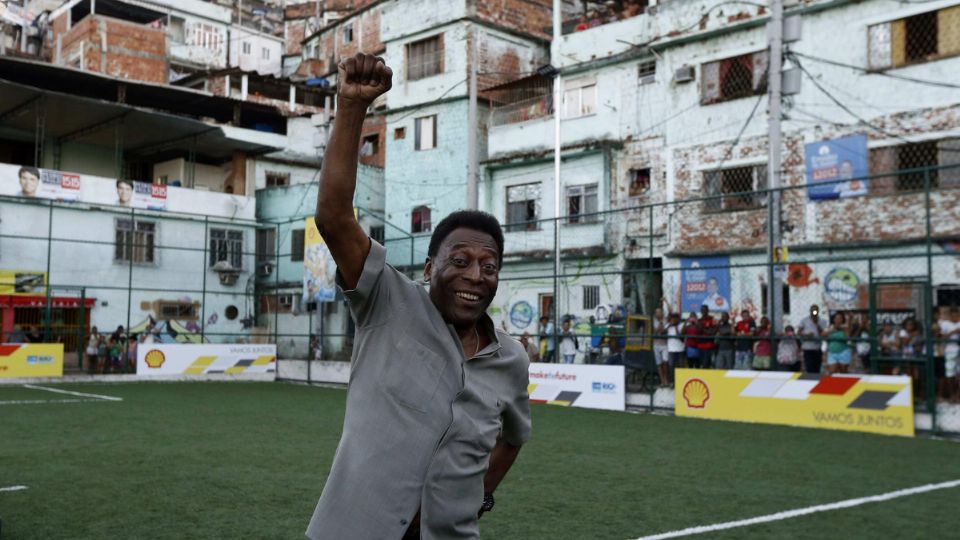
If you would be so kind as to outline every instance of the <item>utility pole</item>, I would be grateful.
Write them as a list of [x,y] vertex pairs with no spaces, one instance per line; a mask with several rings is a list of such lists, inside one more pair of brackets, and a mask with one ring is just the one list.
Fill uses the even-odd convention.
[[474,24],[471,33],[470,55],[469,94],[468,119],[468,167],[467,190],[467,207],[471,209],[478,209],[478,132],[479,128],[478,115],[477,79],[479,58],[478,51],[479,30]]
[[[781,186],[781,120],[783,37],[783,0],[771,0],[771,18],[767,27],[769,47],[768,76],[768,106],[769,110],[768,125],[768,219],[767,223],[768,243],[767,257],[768,269],[767,290],[768,310],[773,332],[779,334],[783,329],[783,300],[782,277],[776,270],[774,264],[774,251],[781,246],[781,194],[779,190]],[[786,261],[776,261],[781,264]]]
[[[561,213],[561,120],[562,98],[562,78],[558,70],[554,77],[553,94],[554,136],[554,245],[554,286],[552,307],[554,323],[554,329],[555,355],[559,354],[556,339],[560,323],[559,288],[559,277],[561,270],[560,221]],[[551,47],[551,64],[556,61],[559,65],[559,52],[562,33],[562,17],[561,0],[553,0],[553,29]],[[555,363],[559,360],[555,358]]]

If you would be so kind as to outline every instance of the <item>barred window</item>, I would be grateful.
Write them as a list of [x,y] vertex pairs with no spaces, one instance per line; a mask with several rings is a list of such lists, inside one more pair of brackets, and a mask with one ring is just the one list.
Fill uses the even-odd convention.
[[656,59],[652,59],[650,60],[641,62],[638,67],[638,76],[640,84],[649,84],[655,82],[656,78]]
[[212,268],[219,261],[228,261],[234,269],[241,269],[243,258],[243,231],[224,229],[210,229],[209,234],[210,249],[209,250],[209,264]]
[[441,73],[443,69],[442,61],[443,57],[443,44],[442,34],[408,44],[406,50],[407,81],[411,81],[426,78]]
[[761,51],[703,64],[701,68],[701,101],[703,105],[722,102],[765,93],[767,78],[768,55],[766,51]]
[[541,188],[541,183],[527,184],[507,187],[506,230],[508,232],[537,230],[540,206]]
[[426,233],[432,231],[431,215],[431,211],[429,207],[423,206],[415,207],[411,214],[411,229],[412,233]]
[[353,32],[353,23],[349,23],[344,26],[343,31],[343,43],[351,43],[354,37]]
[[639,169],[631,169],[629,172],[629,178],[630,182],[629,187],[629,197],[635,197],[641,196],[650,189],[651,181],[651,168],[641,168]]
[[157,310],[159,319],[164,320],[193,320],[197,319],[197,305],[191,302],[175,301],[159,301]]
[[600,291],[600,287],[597,285],[585,285],[582,287],[583,291],[583,310],[593,310],[599,305]]
[[920,14],[868,27],[868,68],[873,69],[893,68],[916,63],[920,63],[960,54],[960,5]]
[[928,180],[930,188],[960,186],[960,138],[918,142],[872,149],[869,156],[871,177],[870,182],[870,193],[877,194],[898,192],[921,191]]
[[290,253],[291,261],[304,261],[304,253],[305,229],[297,229],[291,231],[291,251]]
[[760,165],[737,167],[704,172],[704,192],[707,197],[712,197],[704,202],[706,210],[714,212],[723,211],[734,211],[760,208],[766,205],[766,193],[760,193],[767,188],[767,168],[765,164]]
[[597,184],[571,186],[567,188],[566,193],[567,197],[568,223],[586,223],[595,222],[599,219],[596,213],[598,209]]
[[290,178],[290,174],[286,173],[271,171],[266,171],[266,187],[280,187],[289,185]]
[[156,226],[155,222],[127,219],[117,219],[115,223],[115,261],[120,261],[144,264],[155,264],[155,238]]
[[369,235],[371,239],[383,245],[385,241],[385,226],[381,225],[379,226],[371,226]]

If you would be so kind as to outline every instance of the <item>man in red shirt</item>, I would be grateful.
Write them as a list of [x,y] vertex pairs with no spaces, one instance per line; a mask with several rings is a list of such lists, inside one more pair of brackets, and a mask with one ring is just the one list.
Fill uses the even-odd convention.
[[736,341],[735,366],[734,369],[741,370],[751,369],[753,352],[753,338],[756,328],[756,323],[748,310],[743,310],[740,321],[736,322],[735,333],[738,337]]
[[709,369],[713,367],[712,362],[714,351],[716,347],[715,338],[717,330],[717,322],[710,314],[707,304],[701,307],[701,316],[698,323],[702,337],[698,341],[697,348],[699,349],[700,363],[702,368]]

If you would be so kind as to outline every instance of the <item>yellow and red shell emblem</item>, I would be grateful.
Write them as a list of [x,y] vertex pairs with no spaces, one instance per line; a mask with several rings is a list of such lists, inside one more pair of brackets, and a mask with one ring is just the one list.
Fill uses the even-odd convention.
[[153,349],[146,353],[145,357],[145,361],[148,367],[153,368],[160,368],[165,360],[165,356],[163,352],[157,349]]
[[682,395],[686,403],[689,408],[704,408],[707,402],[710,398],[710,392],[706,383],[697,377],[688,381],[684,386],[682,390]]

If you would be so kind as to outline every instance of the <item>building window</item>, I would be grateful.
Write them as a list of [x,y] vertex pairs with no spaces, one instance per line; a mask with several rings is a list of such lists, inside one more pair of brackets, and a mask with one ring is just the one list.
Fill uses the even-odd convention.
[[197,320],[197,306],[195,303],[179,301],[161,301],[158,302],[157,310],[158,318],[162,320]]
[[243,258],[243,231],[238,230],[220,229],[213,228],[209,232],[209,264],[211,267],[221,261],[227,261],[235,269],[241,269]]
[[242,42],[242,54],[247,55],[251,54],[252,48],[251,43],[246,41]]
[[704,189],[706,196],[711,197],[705,201],[705,208],[709,211],[733,211],[753,209],[763,207],[766,202],[766,193],[760,193],[767,187],[767,165],[755,165],[707,171],[704,172]]
[[363,137],[360,152],[360,157],[369,157],[377,155],[379,152],[379,135],[375,133]]
[[290,173],[285,173],[270,171],[266,171],[266,187],[280,187],[289,185],[290,177]]
[[637,197],[642,195],[650,189],[651,181],[651,168],[642,168],[640,169],[631,169],[629,172],[629,188],[628,192],[630,197]]
[[591,78],[583,78],[571,80],[566,82],[563,98],[563,118],[576,118],[591,115],[596,113],[597,92],[595,80]]
[[708,104],[722,102],[765,93],[766,89],[768,55],[766,51],[761,51],[703,64],[701,68],[701,104]]
[[411,81],[426,78],[441,73],[443,68],[442,62],[443,56],[443,48],[442,35],[438,35],[429,38],[408,44],[406,50],[407,81]]
[[296,306],[296,294],[278,294],[277,297],[278,312],[291,312],[295,310]]
[[640,63],[638,67],[638,78],[640,84],[647,84],[654,83],[656,79],[656,59],[652,59]]
[[344,26],[343,31],[343,43],[351,43],[354,37],[353,34],[353,23],[349,23]]
[[400,140],[405,139],[405,128],[403,127],[399,127],[394,129],[394,139],[396,140]]
[[915,63],[920,63],[960,54],[960,5],[929,12],[868,27],[868,68],[873,69],[894,68]]
[[385,226],[379,225],[381,226],[371,226],[369,235],[371,239],[383,245],[385,241]]
[[115,261],[131,262],[141,264],[155,264],[155,240],[156,226],[155,222],[125,219],[117,219],[115,223]]
[[426,150],[436,148],[436,125],[437,117],[435,115],[415,119],[415,150]]
[[509,232],[538,230],[539,226],[537,221],[539,217],[541,190],[541,183],[526,184],[506,187],[507,202],[506,211],[506,231]]
[[948,139],[944,140],[916,142],[881,148],[871,149],[869,158],[871,175],[882,175],[899,171],[912,171],[870,178],[870,192],[874,194],[897,192],[922,191],[928,181],[931,188],[960,186],[960,161],[960,139]]
[[585,285],[582,287],[583,297],[583,310],[593,310],[600,304],[600,287],[597,285]]
[[411,214],[411,229],[412,233],[426,233],[432,231],[431,216],[431,210],[425,206],[421,206],[414,208]]
[[256,257],[258,263],[266,263],[275,262],[276,254],[276,229],[271,228],[269,229],[258,229],[256,232]]
[[270,50],[267,48],[262,48],[262,54],[261,56],[263,60],[269,60],[270,58]]
[[598,221],[599,216],[595,214],[598,210],[597,184],[569,186],[566,190],[568,223],[589,223]]
[[291,261],[304,261],[304,247],[305,229],[297,229],[291,231],[291,242],[290,253]]

